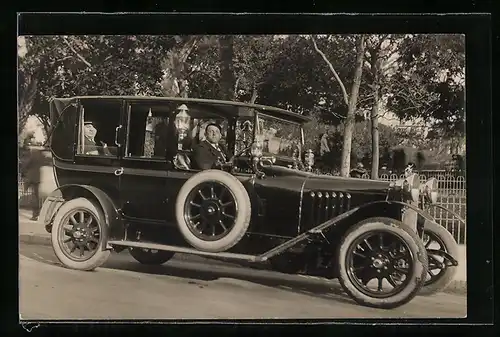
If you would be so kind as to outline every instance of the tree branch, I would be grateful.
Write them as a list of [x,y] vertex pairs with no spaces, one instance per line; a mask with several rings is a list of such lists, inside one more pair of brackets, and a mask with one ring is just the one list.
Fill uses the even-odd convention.
[[327,64],[336,79],[339,84],[341,88],[345,104],[349,106],[349,97],[347,93],[346,89],[338,74],[331,63],[323,52],[319,49],[313,36],[311,34],[312,43],[313,41],[314,48],[320,55]]
[[193,39],[185,44],[182,48],[181,50],[182,56],[181,54],[180,60],[182,63],[186,62],[187,59],[197,44],[199,38],[197,37],[193,37]]
[[238,86],[241,78],[241,76],[238,76],[236,79],[234,87],[234,97],[238,96],[237,95]]
[[77,52],[67,39],[67,37],[63,37],[63,41],[77,57],[90,68],[92,68],[92,66],[81,54]]
[[60,59],[55,60],[48,63],[50,65],[54,65],[56,63],[64,61],[68,59],[70,59],[74,57],[72,56],[67,56],[65,57],[64,57]]

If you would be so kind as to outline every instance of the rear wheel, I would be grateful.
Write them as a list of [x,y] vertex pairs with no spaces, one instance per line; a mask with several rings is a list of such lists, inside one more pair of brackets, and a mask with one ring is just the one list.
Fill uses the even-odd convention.
[[142,264],[149,265],[160,265],[170,260],[174,256],[175,252],[157,250],[142,248],[129,247],[129,253],[134,259]]
[[106,249],[107,233],[107,228],[104,221],[105,217],[100,207],[94,202],[85,198],[77,198],[68,201],[62,205],[55,216],[51,230],[52,246],[55,254],[59,261],[66,267],[72,269],[90,271],[102,265],[109,257],[110,251]]
[[360,222],[351,229],[343,238],[338,251],[339,281],[345,291],[358,303],[366,306],[389,309],[403,305],[415,297],[423,285],[427,271],[427,257],[424,245],[418,235],[400,221],[388,218],[371,218]]

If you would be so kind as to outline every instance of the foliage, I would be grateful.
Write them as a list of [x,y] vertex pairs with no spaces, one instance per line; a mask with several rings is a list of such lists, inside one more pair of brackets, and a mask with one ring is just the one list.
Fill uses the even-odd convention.
[[[372,160],[371,155],[371,140],[370,123],[368,122],[359,122],[355,124],[355,128],[353,133],[352,144],[351,159],[354,164],[360,162],[367,167]],[[400,139],[395,131],[392,127],[381,124],[379,126],[379,141],[381,162],[386,164],[389,160],[389,156],[391,149],[400,144]],[[342,147],[343,126],[339,126],[333,134],[331,138],[333,145],[332,152],[340,154]]]
[[401,118],[408,120],[419,118],[432,123],[435,129],[440,129],[443,136],[449,137],[463,134],[465,119],[465,91],[464,87],[465,75],[465,46],[464,35],[416,35],[406,37],[401,44],[400,71],[394,77],[394,89],[390,96],[388,104],[389,108]]
[[[149,36],[129,35],[125,36],[26,36],[26,51],[18,55],[19,101],[20,129],[26,116],[35,115],[49,128],[47,115],[48,99],[53,96],[94,95],[186,95],[205,98],[221,98],[221,83],[232,90],[232,100],[249,101],[286,108],[295,112],[312,116],[314,120],[305,127],[307,148],[314,148],[326,126],[341,126],[347,114],[347,107],[341,87],[322,57],[314,48],[310,36],[237,35],[231,36],[232,58],[221,58],[221,36]],[[377,81],[385,110],[393,112],[404,120],[422,119],[434,124],[434,135],[428,139],[414,138],[415,146],[430,146],[431,140],[440,137],[459,137],[464,131],[464,89],[465,47],[463,35],[367,35],[367,50],[359,95],[358,110],[369,110],[373,104],[373,85]],[[356,35],[322,35],[314,37],[318,47],[328,58],[347,90],[352,87],[356,60]],[[371,152],[368,125],[364,122],[356,124],[353,137],[353,156],[357,162]],[[410,138],[392,130],[392,138],[387,134],[385,126],[379,125],[381,157],[386,152],[385,148],[397,137]],[[370,65],[377,60],[372,55],[378,56],[381,73],[376,80]],[[221,79],[221,69],[230,62],[233,76]],[[357,121],[363,120],[357,110]]]
[[[38,116],[47,128],[48,120],[48,111],[47,104],[49,99],[54,96],[65,97],[77,95],[129,95],[138,93],[149,94],[159,94],[159,81],[162,75],[162,71],[159,56],[176,43],[174,37],[138,36],[25,36],[27,53],[19,61],[20,88],[28,88],[30,83],[36,83],[37,87],[36,96],[32,98],[34,102],[28,113]],[[27,101],[26,92],[20,91],[20,102]]]
[[[305,114],[317,113],[322,121],[331,124],[339,124],[345,116],[347,111],[347,106],[344,101],[340,86],[336,83],[334,77],[321,57],[313,48],[310,38],[305,36],[289,36],[283,45],[280,53],[276,58],[261,89],[261,103],[289,109],[298,113]],[[315,37],[319,48],[326,54],[337,70],[338,75],[343,81],[345,86],[349,88],[352,84],[355,57],[346,57],[346,55],[354,56],[355,50],[354,38],[344,35],[328,36]]]

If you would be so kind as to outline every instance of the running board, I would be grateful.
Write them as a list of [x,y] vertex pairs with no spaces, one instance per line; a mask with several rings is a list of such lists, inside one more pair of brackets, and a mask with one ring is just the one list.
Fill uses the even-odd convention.
[[207,252],[201,251],[193,248],[189,248],[169,245],[165,245],[147,242],[140,242],[120,240],[111,240],[107,243],[111,245],[142,248],[160,250],[165,251],[169,251],[179,253],[190,254],[202,256],[207,256],[230,259],[237,260],[242,260],[250,262],[262,262],[266,260],[259,256],[243,254],[239,254],[224,252],[217,253]]
[[148,242],[140,242],[124,240],[111,240],[106,244],[111,245],[142,248],[169,251],[179,253],[190,254],[202,256],[206,256],[252,262],[264,262],[292,247],[311,236],[317,234],[322,234],[322,231],[333,226],[341,220],[346,218],[358,210],[360,207],[356,207],[305,232],[267,251],[260,255],[239,254],[224,252],[214,253],[201,251],[196,249],[177,246],[159,244]]

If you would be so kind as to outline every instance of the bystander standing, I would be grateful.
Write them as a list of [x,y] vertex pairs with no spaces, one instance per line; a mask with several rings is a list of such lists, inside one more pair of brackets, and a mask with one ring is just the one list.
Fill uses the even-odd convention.
[[25,190],[31,188],[33,192],[32,195],[31,204],[32,216],[31,220],[37,220],[39,214],[40,208],[40,199],[39,188],[41,176],[41,168],[44,162],[44,158],[40,150],[36,149],[31,149],[27,159],[21,168],[21,172],[25,178]]

